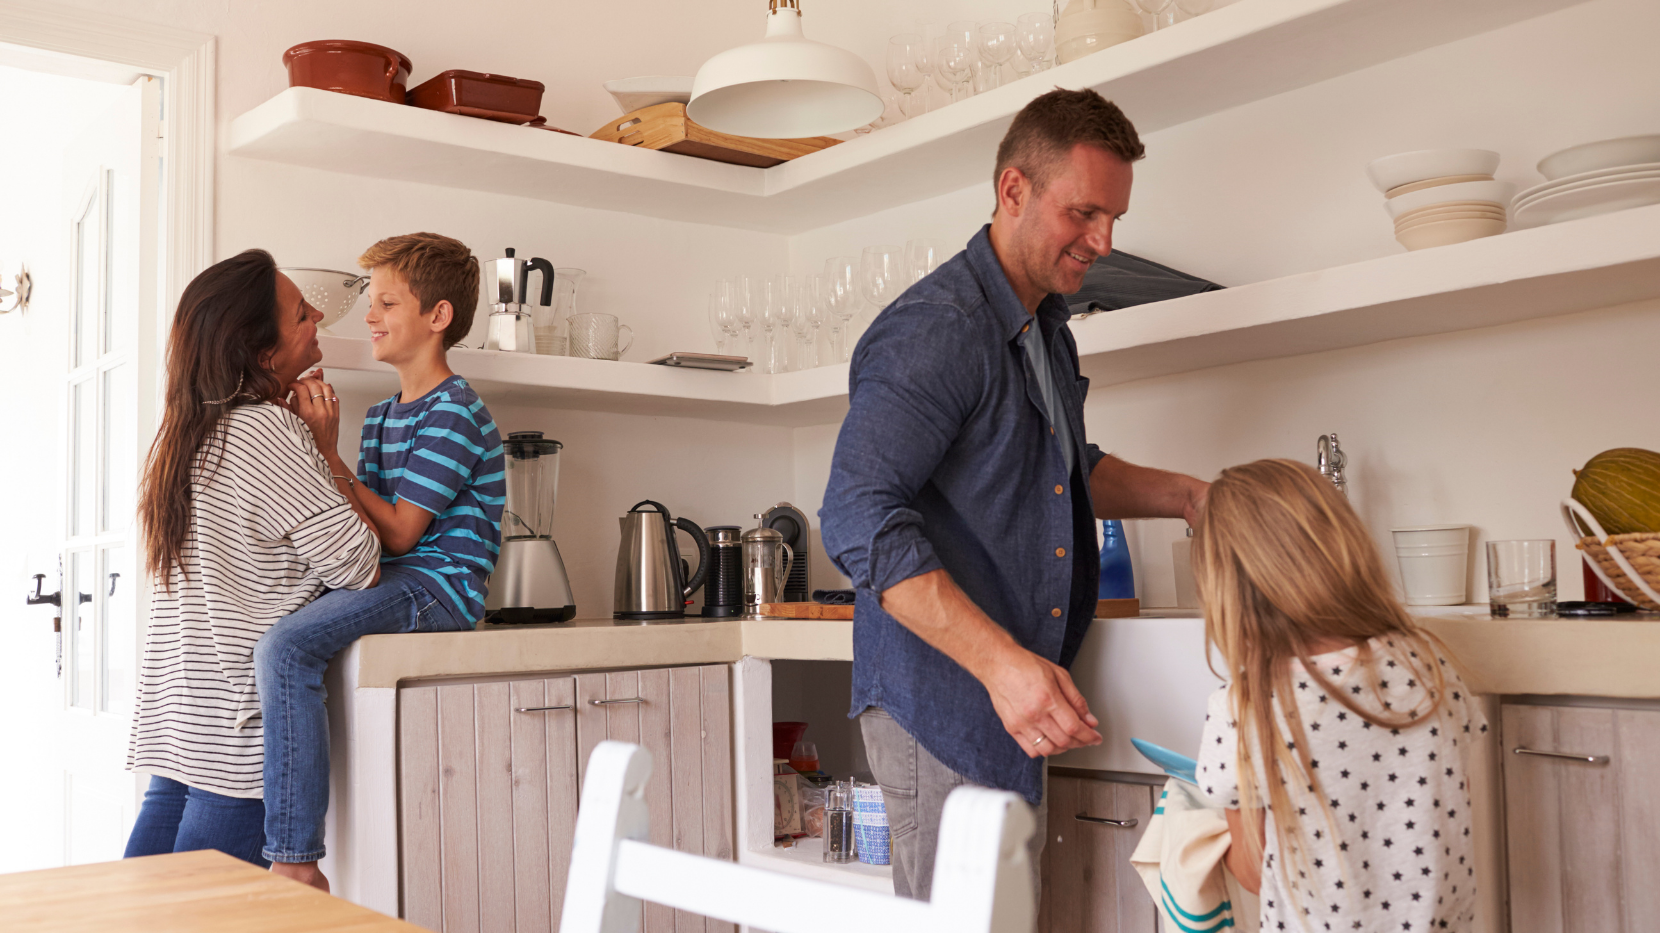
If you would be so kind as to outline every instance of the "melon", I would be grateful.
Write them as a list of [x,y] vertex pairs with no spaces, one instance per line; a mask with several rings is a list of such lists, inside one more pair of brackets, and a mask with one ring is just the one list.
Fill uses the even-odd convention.
[[1575,471],[1576,477],[1571,495],[1595,517],[1608,535],[1660,531],[1660,453],[1638,448],[1616,448],[1597,454],[1582,469]]

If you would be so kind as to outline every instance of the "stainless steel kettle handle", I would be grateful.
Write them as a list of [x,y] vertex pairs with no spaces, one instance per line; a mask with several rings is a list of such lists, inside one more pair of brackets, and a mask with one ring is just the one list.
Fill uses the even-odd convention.
[[[688,598],[705,583],[710,563],[710,554],[707,536],[702,528],[684,517],[675,519],[673,527],[687,532],[695,541],[699,554],[699,563],[695,574],[684,585],[682,597]],[[673,533],[672,528],[670,532],[671,538]]]
[[787,544],[780,542],[780,546],[785,553],[785,559],[776,573],[776,585],[779,599],[783,599],[783,594],[790,572],[793,567],[794,557],[793,549]]

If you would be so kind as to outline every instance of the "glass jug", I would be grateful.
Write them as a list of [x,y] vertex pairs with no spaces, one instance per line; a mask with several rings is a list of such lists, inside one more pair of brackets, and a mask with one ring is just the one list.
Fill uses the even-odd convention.
[[552,305],[544,308],[537,308],[534,328],[537,354],[561,356],[568,355],[568,320],[576,311],[577,290],[585,271],[577,268],[555,268],[554,273],[554,300]]
[[770,528],[760,527],[744,531],[741,541],[744,588],[745,618],[761,618],[761,605],[778,602],[793,562],[793,550],[784,542],[782,533]]

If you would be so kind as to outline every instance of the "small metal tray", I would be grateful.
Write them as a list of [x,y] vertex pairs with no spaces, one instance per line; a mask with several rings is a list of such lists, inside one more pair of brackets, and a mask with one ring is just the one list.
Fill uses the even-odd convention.
[[648,362],[651,364],[678,367],[732,372],[748,368],[751,364],[747,357],[687,352],[674,352]]

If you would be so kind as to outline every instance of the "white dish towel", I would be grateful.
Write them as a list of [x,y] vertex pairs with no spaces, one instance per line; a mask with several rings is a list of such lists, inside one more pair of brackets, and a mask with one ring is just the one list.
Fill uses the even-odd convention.
[[1243,889],[1226,868],[1223,861],[1231,840],[1224,810],[1207,805],[1191,785],[1172,777],[1166,784],[1147,829],[1130,859],[1172,930],[1181,933],[1259,933],[1260,911],[1258,897]]

